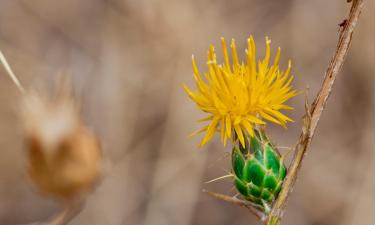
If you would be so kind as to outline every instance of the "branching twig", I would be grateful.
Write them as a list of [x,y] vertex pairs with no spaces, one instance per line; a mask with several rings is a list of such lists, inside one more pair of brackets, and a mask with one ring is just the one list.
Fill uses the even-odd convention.
[[[59,213],[53,217],[50,221],[43,223],[34,223],[30,225],[64,225],[70,222],[79,212],[81,210],[82,202],[75,200],[68,203],[66,203],[65,208]],[[1,50],[0,51],[0,65],[3,65],[7,73],[13,82],[21,93],[25,95],[26,91],[15,74],[14,73]]]
[[23,95],[25,93],[25,89],[24,88],[21,84],[17,77],[13,72],[13,71],[10,66],[6,59],[6,58],[2,52],[0,50],[0,62],[4,67],[7,73],[19,90]]
[[46,225],[65,225],[67,224],[81,211],[82,207],[82,202],[75,202],[68,205],[66,205],[65,209],[58,214],[49,221]]
[[363,0],[353,0],[350,13],[340,32],[338,43],[335,53],[327,69],[323,83],[321,88],[311,107],[307,112],[305,116],[304,125],[300,138],[298,145],[297,143],[295,154],[292,162],[289,168],[287,176],[284,182],[282,190],[279,195],[278,199],[277,199],[269,216],[268,223],[269,225],[279,224],[281,219],[283,210],[286,205],[287,199],[295,183],[300,166],[313,136],[322,113],[332,89],[333,84],[346,57],[350,44],[353,32],[363,7]]
[[250,203],[237,198],[213,192],[209,192],[209,191],[204,190],[202,191],[206,193],[209,195],[214,198],[228,202],[242,207],[246,208],[260,220],[265,221],[266,217],[265,214],[250,204]]
[[69,204],[68,204],[59,212],[47,221],[42,221],[25,224],[22,225],[66,225],[73,219],[74,219],[77,214],[82,210],[83,202],[73,202]]

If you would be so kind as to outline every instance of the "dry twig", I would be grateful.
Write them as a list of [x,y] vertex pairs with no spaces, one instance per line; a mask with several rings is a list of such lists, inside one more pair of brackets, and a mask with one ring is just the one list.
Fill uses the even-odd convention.
[[[81,210],[83,202],[83,200],[77,200],[66,203],[66,204],[63,210],[53,217],[50,221],[46,222],[39,222],[31,224],[29,225],[64,225],[70,222]],[[13,82],[21,93],[22,94],[26,94],[26,91],[13,71],[6,59],[6,58],[2,52],[0,50],[0,64],[2,64],[7,73]]]
[[15,74],[14,73],[6,59],[6,58],[2,52],[0,50],[0,62],[4,67],[7,73],[19,90],[23,95],[25,93],[25,89],[24,88],[21,84],[19,80]]
[[277,200],[276,201],[270,214],[269,215],[268,224],[272,225],[279,224],[284,208],[285,208],[287,199],[293,187],[297,177],[299,169],[315,131],[320,118],[329,96],[332,90],[333,85],[346,57],[351,41],[353,32],[363,7],[363,0],[356,0],[352,2],[350,13],[345,24],[340,32],[338,43],[335,53],[327,69],[323,83],[309,111],[307,108],[307,112],[304,118],[304,126],[300,138],[299,143],[297,144],[295,153],[282,189]]
[[82,203],[76,202],[78,203],[73,203],[66,206],[65,209],[58,214],[49,221],[46,225],[65,225],[67,224],[81,211],[82,207]]
[[216,198],[217,199],[225,201],[239,206],[246,208],[260,220],[264,221],[266,217],[265,214],[253,206],[248,202],[237,198],[226,195],[221,194],[213,192],[208,192],[210,191],[203,190],[204,193],[206,193],[212,197]]

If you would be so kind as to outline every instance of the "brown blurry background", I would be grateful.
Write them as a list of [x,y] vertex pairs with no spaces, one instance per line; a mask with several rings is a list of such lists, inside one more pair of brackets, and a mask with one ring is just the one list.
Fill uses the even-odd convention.
[[[204,116],[182,90],[181,83],[193,86],[191,54],[195,54],[201,71],[205,70],[206,50],[211,42],[219,49],[221,35],[229,42],[232,37],[237,39],[239,51],[243,54],[247,37],[252,33],[255,37],[260,56],[264,56],[264,36],[270,36],[274,54],[277,46],[282,46],[282,69],[289,58],[293,61],[294,86],[303,92],[307,90],[311,101],[320,86],[325,69],[336,45],[339,26],[349,9],[345,0],[282,0],[265,1],[261,0],[152,0],[66,0],[62,1],[40,0],[0,0],[0,47],[25,87],[53,86],[62,70],[72,77],[77,96],[82,102],[84,119],[101,138],[105,158],[105,171],[101,182],[89,197],[83,210],[70,224],[79,225],[236,225],[260,224],[246,210],[211,198],[202,193],[203,189],[234,195],[230,180],[223,180],[208,185],[204,182],[226,174],[230,169],[228,153],[231,149],[224,149],[217,136],[201,151],[196,146],[202,136],[187,139],[187,134],[203,125],[195,122]],[[375,223],[374,205],[375,195],[375,152],[374,90],[375,58],[374,1],[368,0],[363,13],[347,60],[323,115],[285,214],[284,225],[329,225],[333,224],[354,225],[370,225]],[[20,95],[1,67],[0,74],[0,225],[28,224],[47,219],[59,211],[59,205],[51,200],[41,197],[26,178],[23,141],[17,113]],[[269,129],[275,142],[281,146],[293,146],[299,134],[304,98],[304,93],[289,102],[296,110],[287,113],[297,121],[285,129],[271,125]]]

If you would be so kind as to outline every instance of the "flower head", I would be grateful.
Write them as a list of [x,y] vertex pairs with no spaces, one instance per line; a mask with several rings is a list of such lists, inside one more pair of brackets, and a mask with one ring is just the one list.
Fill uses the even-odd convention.
[[33,90],[26,92],[21,106],[21,113],[28,156],[28,171],[31,179],[41,193],[51,196],[64,201],[71,201],[84,195],[91,189],[98,179],[101,173],[101,150],[99,140],[84,123],[80,117],[78,104],[65,87],[60,87],[61,91],[56,96],[52,97],[41,92]]
[[216,130],[220,133],[222,142],[226,145],[228,139],[237,140],[237,138],[244,147],[246,134],[253,136],[254,132],[253,129],[258,125],[265,125],[267,120],[285,127],[287,122],[293,120],[286,116],[279,110],[289,110],[293,108],[285,104],[287,100],[297,95],[297,91],[292,88],[291,83],[294,77],[289,75],[291,67],[290,60],[286,72],[279,70],[280,48],[278,50],[276,56],[272,65],[270,65],[270,40],[266,37],[266,51],[264,59],[256,62],[256,47],[253,39],[251,35],[247,42],[248,46],[246,53],[246,62],[240,62],[238,58],[235,42],[233,38],[231,43],[232,63],[230,63],[226,43],[223,37],[221,40],[224,57],[224,63],[221,64],[217,62],[215,50],[211,44],[208,53],[208,72],[202,77],[195,63],[194,56],[192,60],[193,71],[197,90],[193,91],[184,85],[184,89],[201,110],[211,115],[199,121],[210,121],[208,125],[193,133],[192,135],[203,132],[207,132],[199,146],[205,145],[213,136]]

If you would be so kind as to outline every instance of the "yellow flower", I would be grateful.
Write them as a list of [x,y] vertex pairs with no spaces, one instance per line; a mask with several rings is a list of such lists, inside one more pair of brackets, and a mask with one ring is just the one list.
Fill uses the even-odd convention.
[[241,144],[244,145],[246,134],[254,136],[254,126],[265,124],[267,120],[285,127],[287,122],[292,120],[279,111],[283,109],[289,110],[293,108],[284,104],[289,99],[296,96],[297,92],[292,88],[291,83],[294,77],[289,75],[291,67],[290,60],[287,70],[284,72],[279,70],[280,47],[278,50],[273,65],[270,65],[270,45],[271,41],[266,37],[266,53],[264,59],[256,63],[256,47],[253,39],[251,35],[247,42],[248,46],[246,53],[246,62],[239,62],[234,39],[232,39],[231,47],[232,57],[232,65],[229,60],[226,43],[223,37],[221,40],[224,57],[224,63],[220,64],[217,62],[214,47],[211,45],[208,52],[208,72],[204,74],[204,79],[198,70],[193,55],[192,60],[195,81],[197,88],[196,92],[191,90],[184,85],[184,89],[201,110],[211,115],[199,121],[211,121],[208,125],[197,131],[191,135],[206,132],[205,136],[199,146],[205,145],[212,137],[217,130],[220,133],[222,142],[226,145],[228,138],[234,141],[238,138]]

